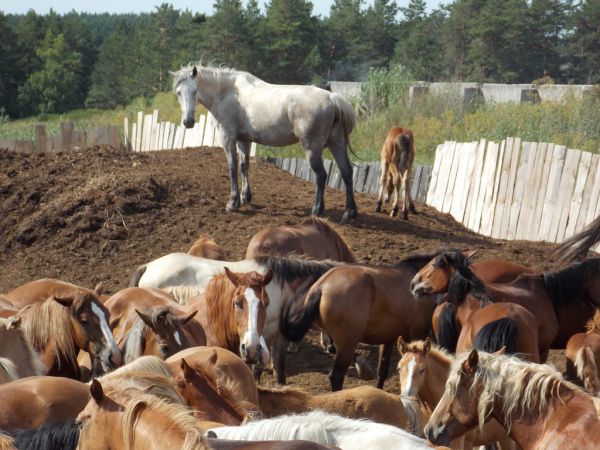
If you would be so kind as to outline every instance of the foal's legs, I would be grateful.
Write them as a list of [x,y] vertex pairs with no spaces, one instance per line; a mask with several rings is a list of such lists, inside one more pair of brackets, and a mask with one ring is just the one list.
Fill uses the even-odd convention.
[[238,141],[237,144],[238,151],[240,152],[241,160],[240,164],[242,184],[242,199],[241,197],[242,204],[247,204],[251,203],[252,195],[249,184],[248,174],[250,153],[250,149],[251,143],[246,141]]
[[394,345],[394,343],[388,343],[380,345],[379,352],[379,356],[377,372],[377,388],[382,389],[387,378],[389,373],[389,370],[391,355]]
[[238,209],[240,205],[240,196],[238,184],[238,158],[235,139],[227,136],[222,136],[223,147],[226,153],[228,163],[231,186],[231,190],[230,199],[226,206],[226,211],[233,211]]
[[[409,171],[405,170],[403,174],[401,175],[402,179],[403,200],[402,205],[403,203],[403,219],[408,221],[408,209],[409,199],[412,205],[412,201],[410,198],[410,188],[408,180],[409,180]],[[413,207],[414,209],[414,204]]]
[[417,213],[412,197],[411,192],[412,170],[412,165],[406,172],[406,186],[407,184],[406,193],[408,197],[408,198],[410,210],[412,213],[416,215]]
[[349,366],[354,362],[354,353],[357,345],[344,347],[338,346],[334,360],[334,364],[330,373],[329,372],[329,377],[332,391],[338,391],[342,389],[345,375]]
[[391,176],[393,181],[394,197],[390,214],[391,218],[398,214],[399,207],[398,202],[399,204],[399,199],[401,183],[401,176],[395,164],[390,165]]
[[338,166],[344,182],[346,190],[346,210],[341,220],[343,224],[348,223],[350,219],[354,218],[358,215],[353,190],[353,168],[348,155],[344,138],[333,140],[331,137],[328,145]]
[[312,215],[318,216],[322,216],[324,211],[324,192],[327,175],[322,158],[322,148],[318,149],[318,145],[302,143],[306,151],[306,156],[312,169],[316,175],[316,191],[312,211]]
[[382,205],[384,193],[387,188],[388,182],[388,163],[381,161],[381,175],[379,181],[380,185],[378,197],[376,204],[375,212],[381,212]]

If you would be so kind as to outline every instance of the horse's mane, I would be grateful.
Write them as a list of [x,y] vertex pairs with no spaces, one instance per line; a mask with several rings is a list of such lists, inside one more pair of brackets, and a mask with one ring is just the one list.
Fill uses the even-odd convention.
[[10,381],[17,380],[19,377],[16,366],[10,359],[6,358],[0,357],[0,384],[6,383]]
[[[564,380],[561,375],[554,367],[544,364],[531,364],[516,357],[507,355],[497,356],[483,352],[478,352],[479,360],[473,383],[474,387],[480,380],[484,391],[479,395],[478,410],[479,425],[481,428],[492,411],[494,403],[501,398],[501,411],[510,430],[512,413],[536,415],[544,415],[554,400],[562,401],[560,395],[560,389],[564,388],[576,394],[585,395],[577,386]],[[446,386],[446,392],[454,398],[463,369],[463,364],[468,356],[467,352],[454,360]]]
[[588,287],[589,282],[600,268],[600,258],[591,258],[580,262],[575,262],[560,270],[553,272],[544,272],[543,277],[547,292],[555,308],[559,308],[572,303],[577,304],[583,302],[583,295]]
[[586,333],[591,334],[600,334],[600,309],[596,308],[593,317],[587,322],[585,326],[586,330]]
[[141,414],[144,410],[152,410],[162,417],[168,419],[171,423],[170,428],[177,427],[186,434],[185,440],[182,450],[205,449],[209,448],[203,436],[203,432],[192,412],[186,405],[174,386],[173,382],[168,378],[158,375],[150,375],[137,373],[127,377],[117,378],[102,384],[104,390],[108,393],[112,393],[124,401],[124,411],[122,421],[123,440],[127,450],[133,449],[135,436],[134,431]]
[[491,303],[492,299],[487,293],[484,283],[474,274],[470,268],[470,259],[460,251],[454,250],[448,250],[439,254],[433,262],[434,267],[442,267],[445,263],[449,264],[456,269],[451,278],[447,290],[447,296],[451,299],[453,303],[462,304],[469,293],[479,300],[482,306]]
[[303,279],[311,277],[318,278],[334,266],[344,264],[338,261],[327,260],[319,261],[306,259],[299,257],[285,257],[266,255],[257,255],[254,259],[255,262],[272,270],[275,277],[279,279],[281,283],[286,282],[290,282],[296,279]]
[[[445,349],[434,344],[430,344],[430,347],[426,354],[431,356],[439,361],[441,361],[445,364],[451,365],[454,359],[452,355],[448,353]],[[424,340],[420,340],[418,341],[413,341],[409,343],[406,343],[406,349],[404,353],[420,353],[425,354],[425,349],[426,345]]]
[[134,361],[120,367],[113,371],[98,378],[102,383],[120,378],[125,378],[133,373],[140,373],[160,375],[168,378],[172,376],[171,370],[167,364],[157,356],[149,355],[139,357],[139,358]]
[[10,333],[11,319],[6,319],[0,318],[0,332],[8,333],[14,339],[18,339],[18,344],[13,342],[8,342],[6,336],[3,336],[4,344],[6,345],[10,345],[11,349],[15,350],[19,347],[25,349],[26,355],[26,361],[29,365],[26,369],[27,373],[31,373],[37,375],[41,375],[45,373],[45,368],[36,351],[28,341],[20,324],[14,327],[15,333]]
[[74,450],[77,448],[80,435],[80,428],[74,419],[69,421],[50,423],[36,429],[30,429],[18,430],[12,433],[14,437],[6,439],[4,444],[2,435],[0,432],[0,450],[16,448],[20,450],[53,450],[57,449],[66,450]]
[[[594,354],[590,347],[586,345],[577,350],[575,357],[574,365],[576,369],[577,377],[583,382],[585,378],[585,374],[584,371],[586,366],[589,366],[591,370],[596,375],[596,381],[598,381],[598,371]],[[591,393],[594,395],[596,393]]]
[[0,430],[0,450],[13,450],[17,447],[14,446],[14,439],[10,436],[3,434]]
[[238,69],[222,66],[204,66],[200,60],[199,62],[189,64],[181,67],[181,68],[173,73],[173,83],[172,87],[174,91],[178,83],[184,79],[189,78],[194,67],[196,67],[201,76],[214,78],[229,74],[243,77],[247,81],[250,83],[262,82],[262,80],[248,72],[236,70]]
[[335,244],[337,250],[340,257],[340,261],[351,263],[356,263],[357,261],[352,251],[336,229],[329,220],[314,216],[310,216],[301,221],[298,225],[312,225],[322,233],[328,235]]
[[225,313],[230,307],[232,297],[236,289],[236,287],[229,279],[225,273],[213,276],[206,287],[204,295],[205,313],[206,322],[211,324],[211,330],[219,343],[219,346],[230,349],[238,347],[240,338],[237,333],[234,316]]
[[192,245],[188,252],[189,255],[210,259],[217,260],[225,260],[226,255],[224,251],[214,240],[207,236],[200,236]]
[[59,366],[64,359],[75,366],[78,366],[77,357],[78,352],[75,340],[74,331],[71,324],[70,317],[70,308],[63,306],[49,297],[46,301],[29,305],[20,310],[16,317],[21,317],[21,322],[20,326],[27,340],[34,349],[39,351],[45,347],[49,341],[53,340],[55,344],[57,359]]
[[173,297],[178,303],[182,305],[186,305],[192,298],[203,293],[204,292],[204,288],[192,285],[178,285],[176,286],[171,286],[163,288],[162,289]]

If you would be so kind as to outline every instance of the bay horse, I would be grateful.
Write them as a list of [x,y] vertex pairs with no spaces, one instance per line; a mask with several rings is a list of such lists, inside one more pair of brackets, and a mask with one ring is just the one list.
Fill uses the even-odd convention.
[[89,389],[87,385],[78,381],[62,377],[40,376],[34,376],[13,381],[0,386],[0,429],[8,431],[37,428],[49,423],[74,420],[87,404],[89,397]]
[[242,203],[250,203],[252,198],[248,177],[248,172],[251,142],[272,146],[285,146],[299,142],[306,152],[306,157],[316,177],[316,192],[312,210],[313,215],[322,216],[324,211],[324,191],[327,175],[322,158],[323,147],[329,147],[341,173],[346,189],[346,208],[341,223],[346,223],[358,214],[353,192],[353,169],[348,155],[349,135],[355,126],[356,118],[353,108],[341,95],[310,86],[269,84],[249,73],[221,67],[210,67],[197,64],[170,73],[173,77],[173,87],[182,110],[182,122],[188,129],[194,125],[195,106],[197,101],[206,107],[216,119],[217,131],[227,156],[231,186],[231,195],[227,207],[228,212],[240,208],[240,196],[238,184],[238,150],[243,156],[241,163],[242,187]]
[[[423,341],[414,341],[407,344],[400,335],[397,344],[401,358],[398,364],[398,370],[401,393],[402,397],[418,397],[430,410],[434,410],[444,394],[444,387],[448,378],[453,359],[443,348],[432,345],[428,337]],[[513,450],[516,446],[505,430],[495,419],[485,423],[481,429],[477,428],[468,432],[464,437],[464,441],[459,438],[452,443],[451,448],[459,450],[485,445],[492,445],[498,441],[502,450]]]
[[567,343],[565,351],[566,363],[566,370],[565,375],[568,380],[581,385],[589,392],[596,396],[600,395],[600,374],[598,370],[600,366],[600,310],[597,309],[593,317],[588,323],[586,333],[578,333],[572,336]]
[[223,249],[213,240],[207,236],[200,236],[192,245],[188,252],[189,255],[210,259],[217,260],[226,260],[226,255]]
[[600,422],[592,397],[582,391],[576,386],[563,380],[561,376],[553,367],[531,364],[511,356],[497,356],[473,350],[469,354],[464,354],[453,363],[443,396],[433,413],[425,429],[428,439],[435,444],[444,445],[454,438],[494,418],[505,427],[518,446],[524,450],[538,450],[554,448],[598,448],[600,444]]
[[123,355],[125,363],[131,362],[141,355],[154,355],[165,359],[183,349],[200,345],[205,345],[206,341],[204,331],[198,322],[191,319],[196,315],[197,309],[188,312],[179,305],[172,296],[159,289],[134,287],[121,290],[109,298],[105,304],[111,318],[111,325],[117,344]]
[[256,256],[255,258],[238,261],[220,261],[196,257],[181,253],[171,253],[140,266],[135,270],[130,281],[130,286],[151,287],[166,289],[175,286],[183,286],[185,291],[194,290],[204,291],[213,276],[224,273],[224,267],[228,267],[232,272],[245,273],[254,271],[264,275],[270,270],[273,272],[273,280],[265,286],[269,301],[263,335],[265,340],[272,350],[273,360],[277,374],[277,382],[285,385],[284,365],[285,349],[279,336],[279,324],[281,307],[285,303],[302,297],[317,279],[337,263],[333,261],[321,261],[307,260],[291,257],[284,257],[265,255]]
[[389,132],[384,142],[380,153],[381,167],[381,171],[379,192],[375,212],[381,212],[382,202],[384,195],[384,191],[387,191],[387,199],[389,199],[393,191],[394,195],[394,199],[390,216],[393,217],[398,214],[399,206],[398,204],[400,195],[402,195],[402,212],[404,220],[408,220],[408,212],[409,206],[412,213],[417,214],[410,191],[412,187],[410,183],[415,153],[414,144],[414,135],[411,129],[406,128],[392,127]]
[[7,300],[12,303],[13,307],[20,309],[30,304],[43,302],[50,297],[71,297],[80,292],[95,294],[103,304],[109,297],[103,294],[104,289],[102,283],[98,283],[93,290],[60,280],[47,278],[32,281],[23,284],[2,295]]
[[121,353],[118,349],[109,325],[108,311],[95,294],[82,290],[78,290],[68,297],[50,297],[46,301],[33,303],[24,307],[14,318],[19,321],[25,337],[34,350],[39,353],[47,375],[59,375],[79,379],[81,375],[76,354],[82,349],[90,355],[95,372],[110,371],[121,364]]
[[203,295],[198,296],[187,305],[189,309],[198,310],[198,319],[206,335],[206,345],[223,347],[241,356],[246,363],[252,364],[260,361],[264,365],[270,361],[270,352],[263,336],[267,307],[269,303],[269,298],[265,288],[271,281],[273,273],[270,269],[264,276],[256,272],[242,273],[233,273],[225,266],[225,274],[214,276],[210,281]]
[[349,265],[333,267],[309,289],[302,306],[291,302],[282,307],[280,326],[281,334],[290,341],[299,341],[314,323],[325,330],[331,337],[337,349],[332,370],[329,375],[332,391],[340,390],[348,367],[354,359],[354,353],[359,342],[370,344],[381,344],[380,349],[377,379],[377,387],[382,388],[389,371],[390,356],[398,336],[408,336],[412,339],[422,339],[429,335],[432,314],[435,304],[431,298],[421,301],[414,298],[409,289],[411,279],[426,262],[437,252],[410,256],[403,259],[396,266]]
[[[0,318],[0,358],[10,362],[10,368],[16,373],[11,373],[11,378],[22,378],[44,374],[45,368],[39,356],[29,343],[21,327],[21,320],[17,318],[6,319]],[[9,364],[5,362],[4,365],[6,368]]]
[[303,390],[290,388],[274,388],[258,387],[258,391],[260,410],[265,418],[271,418],[285,414],[298,414],[318,410],[355,419],[367,419],[401,428],[419,436],[423,437],[422,430],[429,416],[429,411],[418,402],[413,399],[388,393],[370,386],[361,386],[336,392],[312,395]]

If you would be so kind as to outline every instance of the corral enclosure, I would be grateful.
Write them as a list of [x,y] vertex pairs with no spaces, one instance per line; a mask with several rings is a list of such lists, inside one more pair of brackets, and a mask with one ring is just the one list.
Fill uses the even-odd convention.
[[[3,237],[0,247],[0,292],[6,291],[24,282],[43,277],[55,277],[92,287],[102,280],[110,293],[126,287],[131,273],[137,265],[173,251],[185,251],[200,234],[208,234],[223,246],[232,260],[243,258],[247,243],[253,234],[267,226],[296,223],[309,214],[315,185],[297,178],[267,162],[258,160],[251,163],[250,176],[255,202],[235,213],[225,213],[225,203],[230,192],[224,152],[217,148],[200,148],[165,152],[135,153],[103,147],[94,147],[89,149],[55,154],[24,154],[1,150],[0,197],[0,233]],[[542,269],[551,269],[557,266],[547,257],[554,245],[521,241],[498,241],[471,232],[450,217],[417,202],[418,216],[411,216],[408,222],[382,214],[374,214],[374,196],[357,193],[359,217],[348,226],[337,226],[338,230],[361,260],[374,263],[394,263],[407,253],[445,247],[480,250],[478,257],[500,257]],[[299,354],[290,356],[289,372],[291,384],[303,386],[314,392],[329,390],[326,374],[331,366],[331,359],[311,341],[303,344]],[[338,223],[343,211],[344,193],[328,188],[325,196],[327,217]],[[351,370],[345,386],[362,383]],[[398,392],[396,377],[389,380],[386,389]],[[373,347],[363,347],[374,364],[375,352]]]

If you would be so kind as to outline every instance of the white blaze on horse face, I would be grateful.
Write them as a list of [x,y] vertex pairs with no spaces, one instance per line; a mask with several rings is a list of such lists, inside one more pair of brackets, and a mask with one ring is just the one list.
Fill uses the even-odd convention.
[[271,358],[268,346],[267,345],[263,336],[261,335],[259,341],[260,339],[260,344],[262,349],[261,352],[261,362],[263,366],[266,366],[269,362]]
[[177,344],[181,346],[182,344],[180,337],[180,336],[177,330],[174,332],[174,336],[176,343],[177,341]]
[[251,288],[247,288],[245,291],[245,296],[248,306],[248,328],[242,340],[242,344],[244,344],[250,356],[256,353],[260,344],[260,339],[258,329],[258,317],[260,301]]
[[101,308],[96,304],[92,302],[91,304],[93,313],[98,317],[101,327],[101,329],[107,345],[111,347],[112,358],[114,365],[121,365],[121,354],[117,346],[112,333],[109,326],[105,315]]
[[197,88],[195,80],[191,78],[181,80],[176,91],[182,111],[182,122],[185,126],[186,121],[194,121],[195,108],[196,104]]
[[416,360],[414,357],[409,361],[408,365],[406,381],[406,386],[402,385],[401,388],[401,396],[413,396],[417,395],[413,392],[413,385],[412,383],[416,364]]

